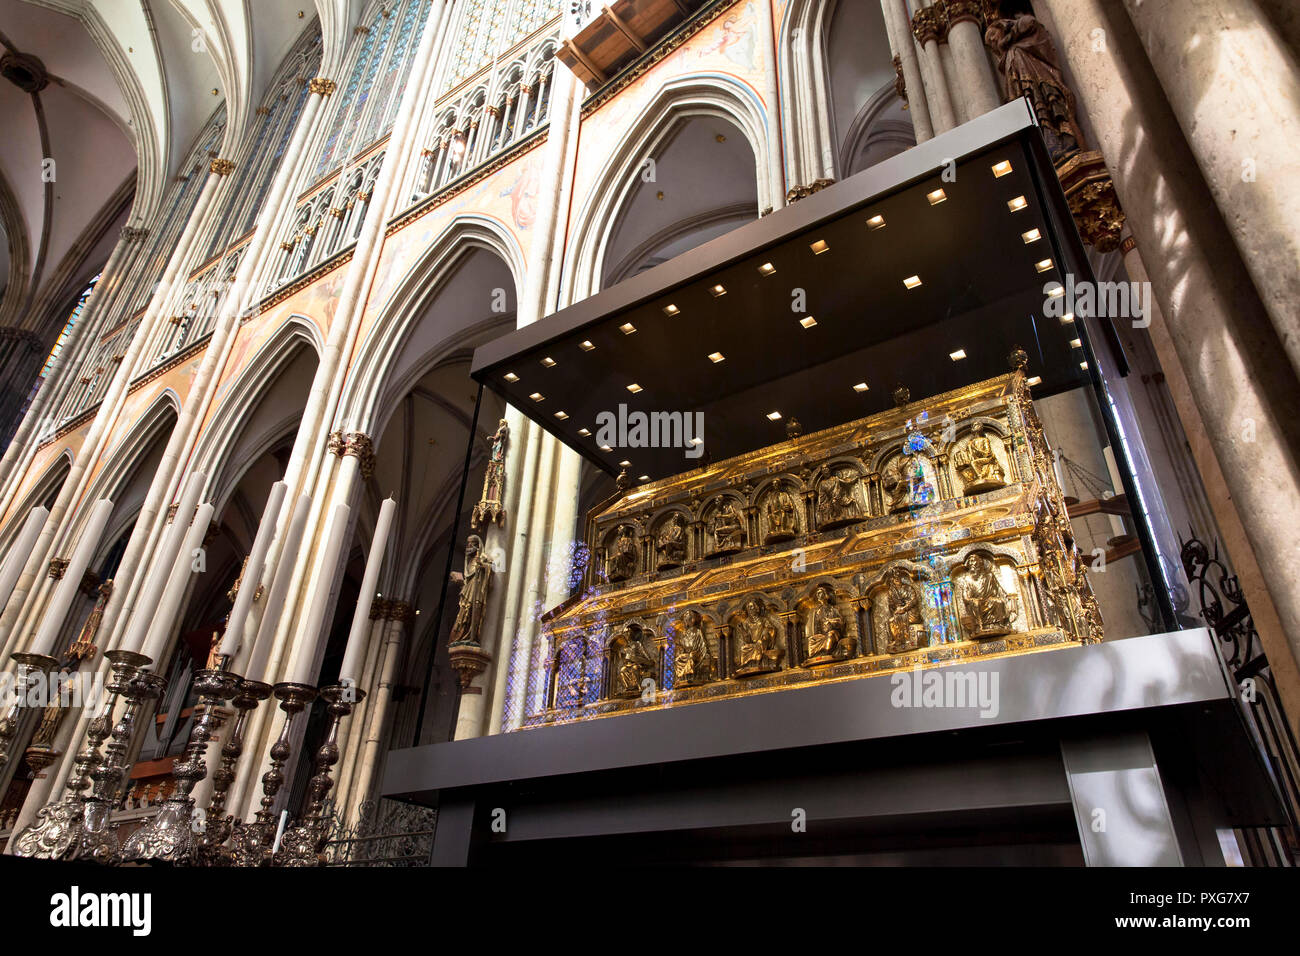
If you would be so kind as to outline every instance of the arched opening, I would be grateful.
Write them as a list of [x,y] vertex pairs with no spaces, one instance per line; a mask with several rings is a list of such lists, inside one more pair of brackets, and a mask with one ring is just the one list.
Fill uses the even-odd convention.
[[878,3],[837,2],[830,14],[825,36],[825,59],[829,82],[831,132],[839,178],[844,178],[884,160],[917,144],[911,118],[896,90],[896,78],[881,9]]

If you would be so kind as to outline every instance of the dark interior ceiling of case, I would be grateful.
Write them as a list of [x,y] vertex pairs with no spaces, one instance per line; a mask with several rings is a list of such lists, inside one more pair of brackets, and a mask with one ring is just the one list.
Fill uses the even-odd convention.
[[[473,376],[610,474],[626,460],[632,480],[663,478],[784,440],[789,419],[797,418],[807,433],[892,408],[894,387],[905,384],[914,401],[1008,372],[1008,354],[1018,345],[1030,356],[1027,371],[1036,397],[1089,384],[1080,322],[1046,315],[1044,287],[1087,265],[1063,262],[1073,245],[1061,237],[1060,190],[1032,126],[1023,134],[971,151],[944,174],[938,164],[908,178],[907,160],[925,162],[919,146],[872,169],[906,183],[864,196],[870,169],[477,350]],[[599,447],[597,415],[629,412],[702,412],[705,459],[687,457],[682,447]]]

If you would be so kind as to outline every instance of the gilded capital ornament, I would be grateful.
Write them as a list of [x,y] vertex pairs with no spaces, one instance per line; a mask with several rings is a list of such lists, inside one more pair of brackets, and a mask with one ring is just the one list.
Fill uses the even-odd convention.
[[212,173],[221,176],[229,175],[235,168],[235,164],[232,160],[221,158],[215,158],[211,160],[209,168]]
[[509,443],[509,426],[506,419],[500,419],[497,431],[488,439],[491,450],[480,499],[473,509],[471,517],[471,525],[474,530],[480,530],[485,525],[494,523],[500,525],[504,521],[505,513],[503,502],[505,477],[504,462]]
[[50,560],[48,568],[48,576],[53,579],[57,580],[61,580],[65,573],[69,564],[69,559],[56,557]]
[[336,89],[336,83],[332,80],[323,76],[319,76],[311,79],[308,83],[310,93],[326,96],[331,95]]
[[984,14],[980,0],[942,0],[946,15],[949,28],[956,23],[969,19],[983,30]]
[[340,458],[350,456],[357,458],[361,477],[367,480],[373,475],[375,458],[372,439],[364,433],[335,431],[331,433],[327,442],[327,450]]
[[923,45],[928,42],[937,41],[944,32],[941,27],[940,12],[935,6],[920,7],[912,17],[912,32],[919,43]]

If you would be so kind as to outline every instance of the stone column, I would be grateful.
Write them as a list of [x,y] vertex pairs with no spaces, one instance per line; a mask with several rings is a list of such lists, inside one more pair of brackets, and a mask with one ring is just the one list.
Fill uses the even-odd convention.
[[1157,3],[1152,0],[1123,0],[1190,148],[1293,365],[1300,372],[1300,191],[1300,157],[1295,140],[1300,134],[1300,77],[1294,56],[1254,0],[1181,0],[1175,3]]
[[[1300,592],[1293,573],[1300,559],[1300,539],[1293,532],[1300,518],[1300,481],[1292,449],[1300,447],[1300,384],[1221,218],[1201,180],[1196,165],[1119,0],[1037,0],[1057,24],[1060,48],[1071,64],[1079,98],[1085,106],[1150,275],[1153,294],[1168,325],[1169,337],[1264,579],[1268,584],[1293,656],[1300,657]],[[1095,43],[1098,29],[1106,42]]]
[[926,6],[917,10],[910,22],[911,31],[921,49],[921,66],[934,134],[942,133],[958,124],[956,113],[948,87],[939,51],[938,34],[939,26],[937,12],[933,6]]
[[954,86],[964,91],[967,107],[967,119],[972,119],[999,107],[1002,103],[995,77],[984,46],[981,10],[979,0],[947,0],[948,28],[948,45],[952,51],[955,72]]
[[918,144],[932,138],[934,133],[916,49],[903,0],[880,0],[891,50],[899,62],[904,82],[907,104]]

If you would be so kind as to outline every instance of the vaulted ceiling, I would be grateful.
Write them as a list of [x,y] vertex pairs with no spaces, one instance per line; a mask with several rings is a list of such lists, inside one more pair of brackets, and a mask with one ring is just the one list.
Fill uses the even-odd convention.
[[121,224],[149,222],[199,130],[223,101],[228,111],[222,156],[233,152],[283,57],[313,18],[319,17],[324,32],[326,69],[338,63],[364,0],[0,0],[0,54],[9,63],[0,82],[0,115],[6,133],[0,145],[0,325],[20,325],[44,337],[58,319],[49,312],[106,261]]

